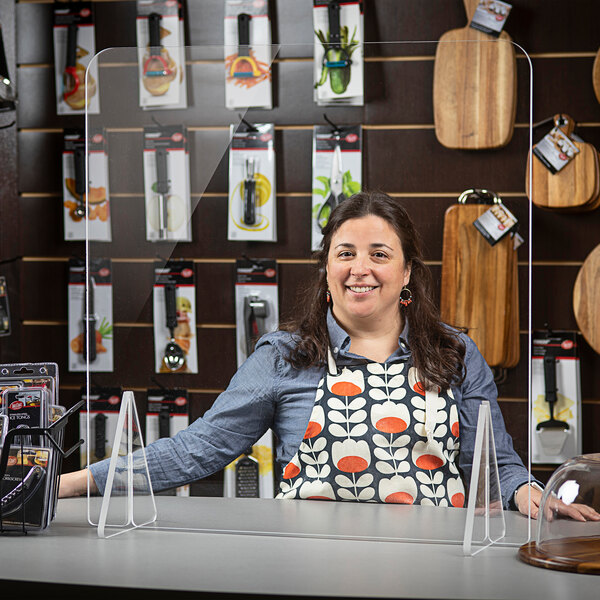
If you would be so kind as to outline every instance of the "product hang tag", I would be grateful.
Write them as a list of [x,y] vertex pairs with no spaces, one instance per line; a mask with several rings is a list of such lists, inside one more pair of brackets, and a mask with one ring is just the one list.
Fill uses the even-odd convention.
[[556,174],[568,164],[580,151],[569,136],[558,127],[554,127],[533,149],[534,154],[552,174]]
[[494,205],[472,223],[475,227],[492,246],[501,240],[506,235],[514,231],[518,224],[516,217],[512,214],[504,204],[499,203]]
[[481,0],[476,9],[471,22],[470,27],[491,35],[497,37],[499,36],[503,29],[509,14],[512,8],[511,4],[498,0]]
[[0,336],[8,336],[11,332],[11,328],[9,304],[8,292],[5,276],[0,276]]

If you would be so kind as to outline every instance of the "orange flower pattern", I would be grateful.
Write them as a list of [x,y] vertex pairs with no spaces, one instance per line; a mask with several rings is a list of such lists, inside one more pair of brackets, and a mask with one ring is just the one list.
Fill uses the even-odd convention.
[[318,387],[313,408],[303,440],[293,458],[284,469],[278,498],[292,498],[448,506],[463,507],[465,499],[465,491],[456,463],[460,446],[459,440],[458,409],[451,390],[426,395],[424,385],[410,361],[391,364],[371,363],[343,369],[339,375],[325,374]]

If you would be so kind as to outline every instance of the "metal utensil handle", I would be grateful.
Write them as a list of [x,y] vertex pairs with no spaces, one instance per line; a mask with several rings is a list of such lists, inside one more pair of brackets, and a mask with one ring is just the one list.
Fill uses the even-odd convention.
[[340,22],[340,6],[337,0],[330,0],[328,6],[329,36],[329,48],[338,49],[341,45]]
[[176,288],[175,284],[169,283],[164,285],[165,299],[166,321],[166,325],[172,337],[174,329],[177,325],[176,302]]
[[66,63],[65,68],[71,68],[76,66],[77,52],[77,45],[78,25],[74,23],[70,23],[68,27],[67,32],[67,40]]
[[161,52],[160,29],[160,25],[163,17],[158,13],[154,12],[148,15],[149,41],[150,56],[160,56]]
[[240,13],[237,18],[238,24],[238,56],[249,56],[250,36],[250,26],[251,16],[246,13]]

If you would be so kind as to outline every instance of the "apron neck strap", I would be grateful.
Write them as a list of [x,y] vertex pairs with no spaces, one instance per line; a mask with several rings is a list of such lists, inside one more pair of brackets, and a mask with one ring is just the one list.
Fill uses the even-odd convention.
[[338,372],[337,365],[334,358],[329,345],[328,344],[327,351],[327,355],[328,371],[331,376],[337,376]]

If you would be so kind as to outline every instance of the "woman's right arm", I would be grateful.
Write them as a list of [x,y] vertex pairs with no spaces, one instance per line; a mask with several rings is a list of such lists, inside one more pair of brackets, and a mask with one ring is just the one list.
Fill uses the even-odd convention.
[[[83,469],[74,472],[61,475],[60,479],[59,494],[59,498],[63,498],[75,496],[80,496],[86,494],[87,490],[88,476],[88,469]],[[98,489],[91,473],[89,473],[90,489],[90,493],[97,493]]]

